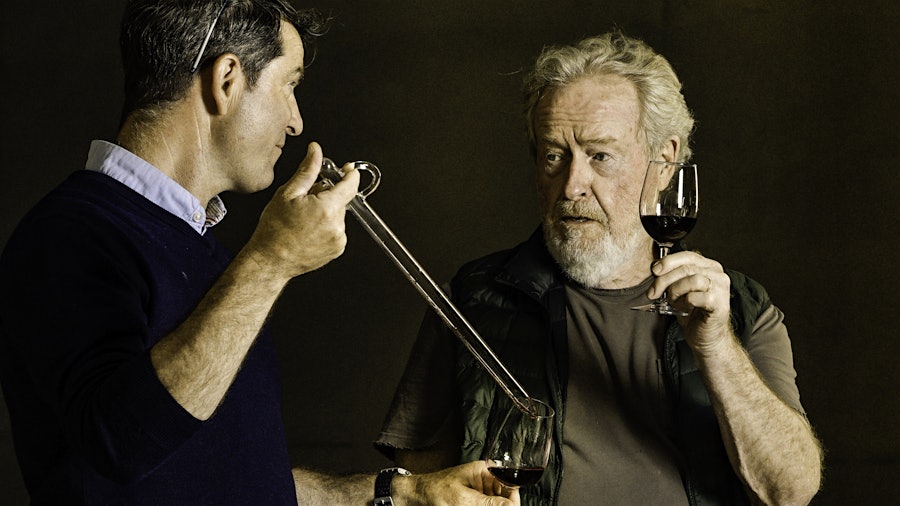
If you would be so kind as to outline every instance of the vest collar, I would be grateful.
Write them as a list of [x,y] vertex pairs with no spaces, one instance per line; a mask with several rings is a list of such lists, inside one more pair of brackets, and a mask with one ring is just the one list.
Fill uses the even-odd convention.
[[543,301],[551,288],[562,283],[562,273],[546,247],[542,230],[540,225],[527,241],[519,245],[504,265],[495,278],[498,282],[516,288],[538,302]]

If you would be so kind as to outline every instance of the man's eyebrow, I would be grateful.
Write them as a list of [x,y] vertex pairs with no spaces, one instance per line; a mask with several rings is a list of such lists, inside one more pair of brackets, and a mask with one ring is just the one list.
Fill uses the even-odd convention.
[[605,137],[594,138],[584,139],[578,139],[578,141],[581,145],[588,146],[605,145],[616,144],[620,141],[615,137],[607,136]]
[[[616,144],[620,141],[615,137],[610,136],[601,137],[584,139],[576,139],[579,145],[584,146],[591,146]],[[537,138],[538,142],[540,142],[549,145],[561,147],[568,147],[568,143],[550,135],[544,135]]]
[[537,141],[543,144],[551,145],[557,147],[562,147],[565,143],[558,141],[555,137],[548,135],[544,135],[542,136],[538,136]]

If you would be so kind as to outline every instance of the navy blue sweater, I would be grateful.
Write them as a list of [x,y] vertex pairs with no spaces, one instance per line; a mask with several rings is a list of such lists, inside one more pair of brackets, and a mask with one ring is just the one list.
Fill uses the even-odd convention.
[[296,504],[281,414],[281,386],[274,344],[265,330],[256,341],[220,408],[204,423],[187,413],[161,385],[149,361],[149,349],[185,319],[233,258],[209,233],[202,237],[187,224],[106,175],[85,170],[74,173],[27,214],[6,245],[0,263],[0,377],[11,420],[15,446],[26,486],[35,504]]

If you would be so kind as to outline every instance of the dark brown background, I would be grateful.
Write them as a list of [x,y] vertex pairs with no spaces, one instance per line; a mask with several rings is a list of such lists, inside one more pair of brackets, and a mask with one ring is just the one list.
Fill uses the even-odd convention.
[[[693,247],[762,281],[788,317],[804,404],[827,449],[826,483],[815,504],[886,504],[897,500],[899,468],[897,286],[900,276],[896,258],[900,183],[897,28],[900,8],[895,0],[866,0],[849,4],[806,0],[558,1],[551,2],[406,0],[354,2],[333,0],[317,2],[336,16],[332,31],[323,41],[300,92],[306,131],[287,148],[278,167],[278,182],[285,180],[301,158],[306,142],[317,139],[337,162],[363,158],[378,164],[384,173],[382,188],[368,200],[434,277],[444,281],[462,261],[511,245],[526,237],[536,224],[534,185],[520,117],[519,85],[522,72],[545,44],[566,43],[617,26],[648,41],[670,59],[685,83],[685,95],[698,120],[694,158],[702,169],[702,217],[690,240]],[[400,375],[425,303],[355,222],[350,219],[348,253],[327,267],[290,284],[271,322],[278,333],[286,379],[285,416],[296,464],[337,471],[374,470],[388,463],[370,447]],[[80,2],[4,2],[0,8],[0,88],[1,246],[25,211],[67,173],[82,167],[90,139],[114,136],[122,94],[116,39],[122,0],[89,0]],[[235,248],[246,239],[271,191],[252,196],[226,195],[230,215],[216,233]],[[13,454],[5,405],[0,407],[0,495],[7,504],[26,500]]]

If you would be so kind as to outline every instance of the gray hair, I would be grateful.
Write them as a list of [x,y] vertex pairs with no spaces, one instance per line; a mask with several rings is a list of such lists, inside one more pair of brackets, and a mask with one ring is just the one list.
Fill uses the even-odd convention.
[[669,62],[641,40],[635,39],[618,32],[614,32],[599,36],[588,38],[570,46],[557,46],[545,48],[537,60],[533,70],[525,77],[524,86],[525,117],[530,145],[534,153],[536,148],[534,128],[534,112],[540,99],[547,90],[563,87],[585,77],[605,75],[618,75],[632,82],[636,87],[641,106],[641,115],[638,135],[651,154],[662,148],[667,139],[676,135],[680,140],[679,161],[689,160],[691,155],[690,138],[695,122],[681,92],[682,85]]

